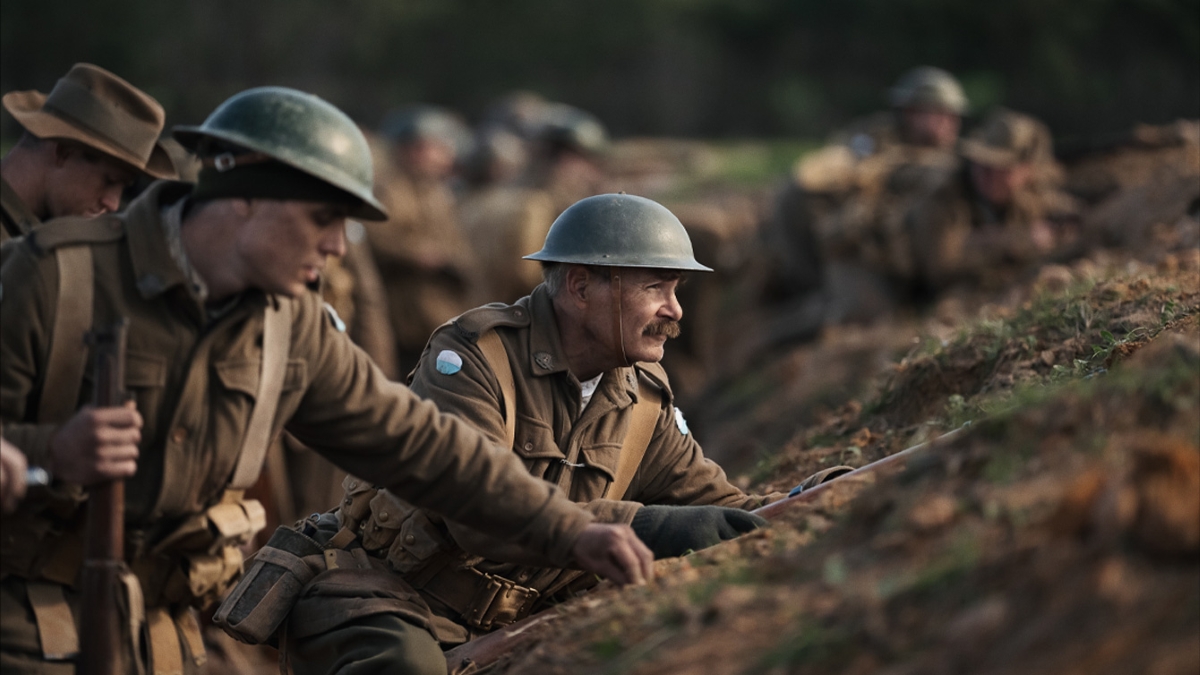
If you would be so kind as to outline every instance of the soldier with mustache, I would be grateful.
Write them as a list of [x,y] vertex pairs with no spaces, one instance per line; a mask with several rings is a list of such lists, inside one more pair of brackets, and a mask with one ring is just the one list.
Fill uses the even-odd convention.
[[[531,474],[553,484],[601,522],[628,524],[658,558],[677,556],[721,542],[765,524],[749,511],[783,495],[748,495],[731,484],[720,466],[706,458],[673,400],[668,377],[659,364],[667,338],[679,336],[682,311],[674,293],[686,273],[711,271],[695,260],[688,233],[670,210],[648,199],[622,193],[588,197],[567,208],[552,225],[541,250],[525,258],[542,262],[544,282],[514,304],[492,303],[467,312],[435,331],[410,379],[411,389],[514,451]],[[431,609],[435,619],[431,632],[445,649],[506,625],[596,584],[596,576],[538,564],[505,540],[440,518],[352,476],[340,509],[309,520],[304,527],[317,539],[350,532],[371,557],[381,559],[419,594],[413,606]],[[297,672],[318,672],[328,663],[387,662],[387,640],[365,644],[353,623],[288,645]],[[292,627],[319,613],[319,600],[302,597],[291,614]]]

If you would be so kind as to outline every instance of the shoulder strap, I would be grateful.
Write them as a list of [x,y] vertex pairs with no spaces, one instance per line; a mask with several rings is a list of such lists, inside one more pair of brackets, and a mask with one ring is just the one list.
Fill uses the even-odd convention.
[[623,499],[644,456],[652,437],[662,404],[662,398],[660,392],[647,383],[643,377],[639,377],[639,390],[638,401],[634,404],[630,426],[622,446],[614,479],[605,495],[606,499],[619,500]]
[[66,421],[76,409],[85,372],[88,350],[84,348],[86,335],[93,322],[94,273],[91,247],[86,245],[58,247],[54,249],[58,270],[58,290],[55,315],[42,390],[38,408],[38,420],[43,423],[61,423]]
[[265,310],[262,361],[258,388],[248,427],[229,486],[233,490],[247,489],[257,481],[271,440],[270,435],[286,372],[289,353],[292,322],[292,306],[290,301],[270,302]]
[[477,344],[500,384],[503,400],[507,442],[507,447],[511,449],[515,440],[515,382],[506,350],[496,331],[492,329],[485,332],[477,339]]

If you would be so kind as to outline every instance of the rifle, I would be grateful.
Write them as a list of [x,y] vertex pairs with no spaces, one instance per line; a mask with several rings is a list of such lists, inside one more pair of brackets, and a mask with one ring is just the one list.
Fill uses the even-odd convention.
[[[531,637],[530,629],[555,617],[556,613],[549,611],[543,611],[446,651],[445,655],[450,675],[465,675],[469,673],[480,673],[503,656],[529,641]],[[833,483],[847,477],[858,477],[890,468],[898,469],[913,455],[934,445],[948,441],[962,433],[971,423],[967,423],[936,438],[910,447],[854,470],[831,478],[813,487],[803,490],[794,490],[785,498],[756,509],[751,512],[767,520],[773,520],[793,506],[813,501]]]
[[[116,675],[126,672],[125,652],[122,648],[121,578],[126,569],[124,559],[124,483],[120,480],[112,480],[92,486],[88,500],[85,542],[85,558],[82,573],[82,606],[80,626],[80,656],[77,667],[80,675]],[[91,331],[86,338],[95,351],[94,379],[95,389],[93,401],[97,407],[111,407],[123,405],[126,399],[124,388],[126,338],[129,321],[122,317],[109,328]]]

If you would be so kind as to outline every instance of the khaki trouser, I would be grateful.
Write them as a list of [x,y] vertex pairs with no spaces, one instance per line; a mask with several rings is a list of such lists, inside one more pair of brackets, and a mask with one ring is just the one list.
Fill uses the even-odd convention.
[[394,614],[376,614],[351,620],[330,631],[298,640],[288,640],[288,657],[295,675],[362,675],[380,673],[399,675],[447,675],[446,660],[438,644],[427,630],[406,621]]
[[[75,671],[75,660],[47,660],[43,655],[43,643],[29,598],[26,580],[11,576],[0,582],[0,671],[7,675],[13,674],[46,675],[73,675]],[[174,641],[168,636],[165,642],[178,644],[178,654],[162,658],[157,668],[148,672],[167,672],[194,675],[201,672],[189,644],[194,638],[186,635],[167,617],[167,629],[174,633]],[[79,626],[81,593],[66,588],[64,595],[76,626]]]

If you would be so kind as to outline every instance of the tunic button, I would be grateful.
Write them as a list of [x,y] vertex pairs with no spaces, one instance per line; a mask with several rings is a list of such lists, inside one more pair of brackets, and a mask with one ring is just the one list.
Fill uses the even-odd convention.
[[411,545],[415,543],[415,536],[411,534],[405,536],[404,541],[407,544]]
[[356,481],[351,481],[348,486],[348,488],[352,490],[356,488],[358,484]]
[[178,443],[183,443],[187,439],[188,433],[186,429],[182,427],[177,427],[172,433],[171,438],[173,442]]
[[385,511],[379,513],[378,519],[381,521],[387,521],[388,517],[388,513]]
[[533,444],[530,442],[526,442],[523,447],[527,451],[532,451],[533,449]]

